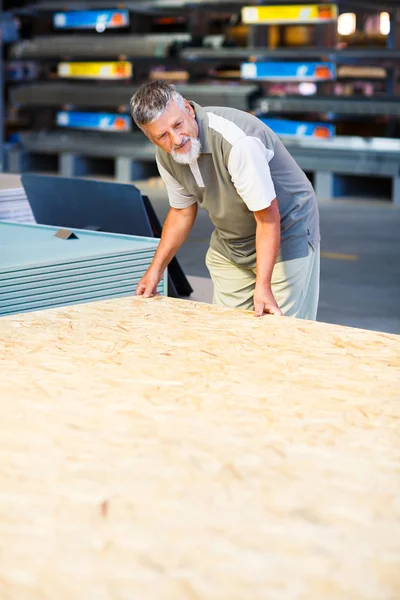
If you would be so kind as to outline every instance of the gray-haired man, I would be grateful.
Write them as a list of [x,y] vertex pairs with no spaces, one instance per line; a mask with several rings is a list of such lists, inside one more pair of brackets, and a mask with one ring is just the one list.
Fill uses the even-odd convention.
[[215,227],[205,260],[214,284],[214,303],[234,308],[254,309],[257,316],[268,313],[311,319],[316,319],[319,291],[319,221],[317,201],[310,182],[273,131],[252,115],[235,109],[218,107],[202,107],[185,99],[170,85],[161,80],[142,85],[130,101],[133,120],[157,147],[156,155],[159,172],[167,187],[170,209],[164,224],[161,240],[152,264],[137,286],[136,294],[148,296],[153,293],[166,267],[186,239],[194,223],[199,205],[207,211]]

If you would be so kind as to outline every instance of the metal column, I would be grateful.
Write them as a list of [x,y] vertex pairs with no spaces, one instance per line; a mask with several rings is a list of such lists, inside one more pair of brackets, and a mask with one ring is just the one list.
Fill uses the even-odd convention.
[[5,157],[4,148],[4,102],[5,98],[4,85],[3,62],[3,54],[4,50],[3,43],[3,33],[2,29],[3,19],[3,2],[4,1],[0,0],[0,172],[4,172],[4,155]]
[[[396,7],[390,14],[390,32],[388,37],[387,46],[388,49],[392,50],[400,48],[400,9]],[[390,74],[388,78],[388,90],[387,88],[388,95],[395,96],[400,94],[400,87],[398,80],[400,73],[397,63],[395,63],[390,70]]]

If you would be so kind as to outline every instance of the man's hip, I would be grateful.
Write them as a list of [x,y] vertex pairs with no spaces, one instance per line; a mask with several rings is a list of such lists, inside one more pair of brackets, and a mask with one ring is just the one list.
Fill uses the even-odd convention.
[[[319,245],[314,248],[309,243],[307,256],[290,260],[276,262],[272,276],[271,287],[276,301],[284,315],[300,318],[314,320],[316,319],[319,296],[320,262],[320,252]],[[253,310],[253,297],[256,280],[256,270],[242,267],[234,263],[210,247],[206,257],[206,263],[214,284],[214,293],[213,302],[218,305],[249,310]]]

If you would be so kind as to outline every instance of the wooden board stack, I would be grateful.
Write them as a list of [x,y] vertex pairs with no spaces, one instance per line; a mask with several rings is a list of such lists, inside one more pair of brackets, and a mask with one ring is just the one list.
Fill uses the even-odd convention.
[[274,317],[255,318],[252,314],[166,298],[126,298],[0,318],[1,365],[0,370],[0,539],[3,552],[0,562],[0,597],[22,600],[66,599],[83,600],[276,600],[399,599],[400,595],[400,336]]

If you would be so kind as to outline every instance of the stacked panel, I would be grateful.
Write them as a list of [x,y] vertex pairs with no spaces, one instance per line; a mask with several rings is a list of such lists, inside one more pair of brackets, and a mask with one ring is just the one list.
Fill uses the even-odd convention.
[[[4,315],[111,298],[134,295],[138,282],[149,266],[159,243],[157,239],[82,230],[61,230],[57,227],[37,225],[25,225],[2,222],[0,226],[0,315]],[[166,295],[166,274],[156,290],[162,295]]]
[[0,221],[9,221],[19,223],[36,223],[19,176],[2,173],[0,177]]

